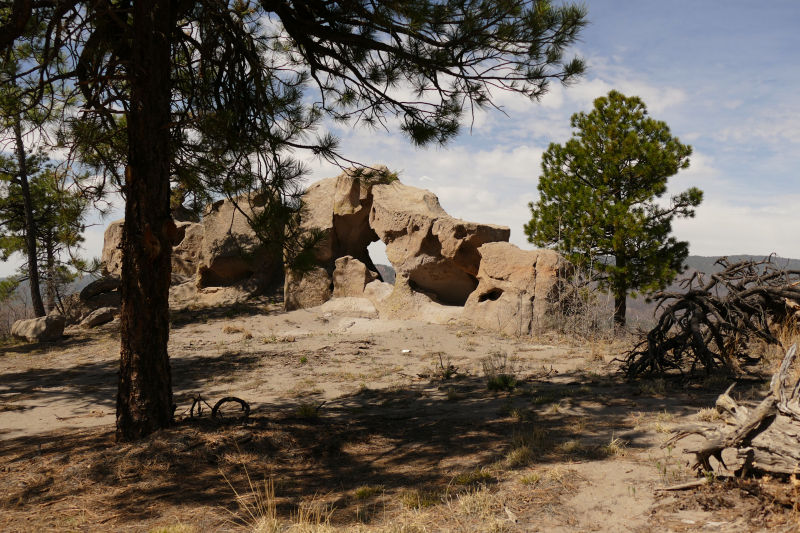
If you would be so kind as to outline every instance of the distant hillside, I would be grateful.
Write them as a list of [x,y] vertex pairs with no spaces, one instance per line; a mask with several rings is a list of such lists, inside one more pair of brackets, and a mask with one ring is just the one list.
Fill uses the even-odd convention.
[[388,283],[393,285],[395,283],[396,275],[395,271],[391,265],[375,264],[376,267],[384,282]]
[[[724,268],[720,265],[713,265],[721,256],[688,256],[685,262],[686,266],[690,269],[705,273],[721,272]],[[778,266],[787,269],[792,269],[796,270],[800,269],[800,259],[790,259],[773,256],[772,261]],[[728,255],[728,262],[732,263],[744,260],[749,260],[762,261],[766,256],[747,255]]]

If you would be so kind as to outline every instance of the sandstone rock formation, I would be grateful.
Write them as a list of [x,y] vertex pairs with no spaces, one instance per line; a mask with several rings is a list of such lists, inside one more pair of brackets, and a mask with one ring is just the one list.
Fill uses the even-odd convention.
[[[202,256],[198,268],[198,287],[213,287],[228,286],[240,281],[255,277],[263,284],[267,284],[278,269],[282,266],[280,259],[264,247],[251,228],[247,218],[234,204],[231,200],[223,199],[209,205],[204,212],[203,217],[204,237],[202,241]],[[265,203],[258,194],[249,199],[243,195],[236,199],[239,208],[251,217],[264,209]]]
[[103,265],[102,274],[105,276],[113,275],[120,276],[122,268],[122,253],[121,246],[123,230],[124,218],[116,221],[111,222],[104,232],[104,244],[101,256],[101,260]]
[[477,249],[486,242],[509,241],[510,229],[503,226],[465,222],[449,216],[440,205],[436,196],[429,191],[408,186],[397,181],[386,185],[377,185],[372,188],[373,200],[369,220],[370,225],[386,245],[386,253],[397,274],[397,283],[408,282],[413,289],[432,293],[443,303],[462,306],[478,284],[476,277],[479,270],[480,258]]
[[463,318],[473,324],[515,335],[527,335],[538,325],[542,325],[550,303],[560,290],[559,281],[569,274],[572,265],[559,254],[551,250],[522,250],[510,243],[497,242],[482,245],[478,250],[481,257],[478,275],[479,284],[465,304]]
[[183,281],[196,275],[198,267],[202,259],[203,245],[205,230],[203,224],[188,222],[176,222],[176,227],[177,231],[173,240],[172,259],[172,265],[173,283],[179,279]]
[[370,270],[360,261],[350,256],[345,256],[335,260],[336,267],[333,273],[333,297],[337,298],[352,297],[359,298],[363,297],[365,286],[378,278],[378,274]]
[[72,294],[62,300],[63,313],[66,318],[66,326],[79,324],[88,316],[96,310],[102,308],[113,308],[118,310],[121,304],[121,293],[119,288],[121,283],[119,276],[113,274],[98,279],[89,284],[78,294]]
[[113,320],[116,314],[118,314],[118,309],[107,307],[103,307],[93,311],[80,322],[80,328],[89,329],[104,324]]
[[51,315],[47,316],[26,320],[18,320],[12,326],[11,333],[13,338],[20,340],[25,340],[30,343],[55,341],[61,338],[66,324],[66,317],[62,315]]
[[301,222],[301,229],[309,230],[315,228],[326,231],[328,238],[316,248],[316,260],[321,269],[314,272],[315,280],[311,283],[303,283],[290,274],[286,274],[284,304],[287,311],[309,306],[302,302],[319,301],[317,296],[300,292],[308,290],[314,291],[323,285],[323,269],[328,277],[328,286],[332,281],[332,275],[336,267],[335,261],[340,257],[349,256],[361,262],[372,272],[378,272],[369,255],[367,249],[370,243],[378,240],[378,235],[369,227],[369,216],[372,200],[371,190],[376,184],[387,183],[393,179],[385,166],[377,165],[365,170],[348,169],[335,178],[324,179],[309,186],[303,197],[305,208]]
[[[202,257],[204,234],[203,224],[188,222],[176,222],[177,231],[173,241],[172,262],[173,282],[183,282],[188,278],[196,275],[198,265]],[[120,277],[122,268],[122,253],[121,244],[124,219],[111,222],[104,233],[104,245],[101,258],[103,265],[103,276],[113,276]]]

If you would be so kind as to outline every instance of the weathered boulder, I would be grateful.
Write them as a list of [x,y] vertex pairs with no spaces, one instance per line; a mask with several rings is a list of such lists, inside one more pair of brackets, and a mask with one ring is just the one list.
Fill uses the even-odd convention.
[[478,285],[477,278],[481,258],[477,249],[486,242],[509,241],[510,229],[503,226],[466,222],[449,216],[440,205],[437,197],[429,191],[405,185],[397,181],[387,184],[374,185],[371,190],[373,198],[369,219],[370,226],[386,244],[386,254],[397,274],[397,283],[407,282],[413,290],[431,293],[443,303],[462,306]]
[[318,308],[321,313],[330,313],[337,316],[356,318],[366,318],[373,319],[379,317],[378,311],[369,299],[360,297],[344,297],[330,299]]
[[482,245],[479,249],[481,260],[478,275],[479,284],[477,289],[472,293],[465,304],[463,318],[470,323],[514,335],[528,335],[535,327],[543,324],[550,303],[557,297],[560,290],[560,281],[565,279],[571,270],[571,264],[558,253],[551,250],[522,250],[510,243],[497,242]]
[[12,337],[21,340],[26,340],[30,343],[55,341],[61,338],[66,324],[66,317],[62,315],[51,315],[47,316],[26,320],[19,320],[14,323],[11,330]]
[[406,319],[424,320],[432,323],[445,324],[457,321],[461,318],[463,311],[462,306],[444,305],[438,301],[435,294],[412,289],[408,279],[398,275],[394,286],[376,281],[369,284],[365,289],[364,294],[377,308],[381,319],[387,320]]
[[72,294],[63,299],[61,303],[62,311],[54,311],[53,314],[63,314],[66,318],[66,326],[78,324],[91,313],[100,308],[109,307],[119,309],[121,302],[121,294],[120,290],[112,290],[112,291],[100,293],[85,299],[81,299],[79,294]]
[[349,256],[344,256],[335,261],[336,268],[333,273],[333,298],[337,298],[352,297],[359,298],[363,297],[366,285],[378,279],[378,274],[369,270],[362,262]]
[[[361,262],[369,271],[378,272],[367,251],[369,244],[378,240],[378,235],[369,227],[369,216],[372,200],[371,190],[374,185],[389,183],[393,178],[386,167],[382,165],[375,165],[367,169],[349,168],[336,177],[324,179],[309,186],[303,196],[305,211],[302,216],[301,229],[308,231],[314,228],[327,232],[327,239],[315,248],[317,264],[324,270],[328,277],[328,286],[332,281],[332,275],[336,267],[335,261],[340,257],[349,256]],[[286,277],[284,302],[286,310],[296,309],[297,302],[310,302],[319,299],[314,295],[306,295],[296,292],[300,290],[314,290],[323,284],[322,271],[316,271],[313,283],[302,284],[287,273]]]
[[321,267],[317,267],[304,275],[300,275],[287,271],[285,275],[284,302],[284,306],[287,311],[299,309],[306,309],[319,306],[330,299],[332,295],[331,278],[325,269]]
[[122,252],[121,245],[122,241],[124,218],[116,221],[111,222],[104,232],[104,244],[101,256],[101,260],[103,265],[102,274],[105,276],[113,275],[120,276],[122,268]]
[[[183,283],[189,277],[195,276],[202,257],[205,230],[203,224],[188,222],[176,222],[176,232],[173,239],[172,260],[173,282]],[[111,222],[104,232],[104,245],[101,259],[103,263],[103,276],[120,278],[122,267],[122,253],[121,244],[124,219]]]
[[104,324],[113,320],[118,311],[118,309],[110,307],[103,307],[93,311],[80,322],[80,328],[89,329]]
[[101,277],[85,286],[79,294],[79,298],[84,301],[88,300],[96,295],[116,290],[121,287],[121,278],[117,274],[112,274]]
[[173,278],[177,275],[185,277],[191,277],[196,275],[198,266],[202,259],[203,245],[205,230],[202,224],[190,222],[176,222],[176,233],[173,239],[172,260],[172,268]]
[[[203,219],[204,235],[202,247],[202,254],[197,271],[198,275],[197,283],[199,288],[227,286],[246,279],[253,278],[260,280],[260,285],[266,285],[282,264],[281,258],[277,257],[260,242],[245,216],[239,211],[231,200],[223,199],[208,205],[205,209]],[[263,211],[265,202],[260,195],[247,196],[243,195],[235,199],[239,208],[251,217]]]

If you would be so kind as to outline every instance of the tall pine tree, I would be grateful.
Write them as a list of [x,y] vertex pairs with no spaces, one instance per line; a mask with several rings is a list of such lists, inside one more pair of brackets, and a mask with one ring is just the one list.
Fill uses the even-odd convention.
[[626,297],[634,291],[649,293],[662,289],[684,270],[683,263],[688,254],[688,242],[679,241],[671,234],[674,217],[694,217],[694,208],[702,202],[702,191],[694,187],[672,197],[668,207],[655,202],[667,192],[667,179],[688,166],[692,148],[673,137],[666,123],[649,117],[644,103],[639,97],[627,97],[614,90],[606,96],[595,99],[592,112],[572,115],[571,126],[578,129],[564,145],[551,143],[543,156],[542,171],[538,186],[541,197],[538,202],[530,204],[533,219],[524,227],[530,243],[562,251],[574,264],[599,272],[601,286],[608,289],[615,298],[614,324],[619,328],[626,324]]

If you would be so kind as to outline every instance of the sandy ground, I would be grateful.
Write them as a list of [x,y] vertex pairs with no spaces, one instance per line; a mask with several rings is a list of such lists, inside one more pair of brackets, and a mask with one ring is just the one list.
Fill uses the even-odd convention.
[[[118,358],[118,325],[113,322],[90,332],[71,327],[58,343],[5,347],[0,357],[0,465],[6,481],[0,488],[6,519],[0,518],[1,531],[29,531],[30,516],[39,516],[41,527],[56,531],[152,531],[157,524],[194,523],[197,531],[242,531],[219,509],[237,507],[219,473],[244,483],[236,456],[254,478],[292,479],[276,488],[284,509],[297,508],[314,495],[326,494],[338,524],[360,523],[376,528],[405,521],[430,531],[770,531],[769,518],[732,513],[727,505],[687,503],[660,488],[696,479],[686,465],[692,459],[680,451],[692,443],[688,438],[676,448],[660,449],[671,425],[694,420],[699,408],[711,405],[728,382],[712,380],[700,388],[661,382],[623,383],[614,358],[625,348],[624,344],[567,342],[556,337],[512,338],[462,325],[443,326],[411,321],[386,321],[326,316],[312,309],[287,313],[263,302],[255,307],[186,312],[173,317],[170,346],[178,428],[157,438],[169,445],[213,455],[214,497],[188,501],[172,477],[186,474],[151,470],[158,461],[141,464],[139,474],[99,473],[84,483],[74,473],[81,463],[80,452],[122,457],[136,447],[112,442]],[[520,383],[511,391],[487,391],[483,365],[487,359],[503,362]],[[238,404],[225,404],[225,428],[208,419],[208,406],[224,396],[237,396],[251,405],[251,420],[238,422]],[[436,505],[408,505],[405,494],[420,487],[436,492]],[[492,493],[485,510],[470,515],[465,497],[478,498],[482,489]],[[358,486],[380,486],[383,496],[365,502],[353,494]],[[151,496],[147,483],[170,478],[170,496]],[[199,394],[207,403],[200,419],[189,419],[189,407]],[[220,430],[234,436],[235,449],[219,452]],[[299,415],[324,403],[312,423]],[[530,456],[515,459],[514,453],[525,440]],[[361,518],[372,501],[372,522]],[[756,400],[759,388],[756,383],[746,394]],[[101,503],[112,496],[121,500],[115,505]],[[132,507],[131,490],[142,503]],[[74,517],[65,523],[55,516]]]

